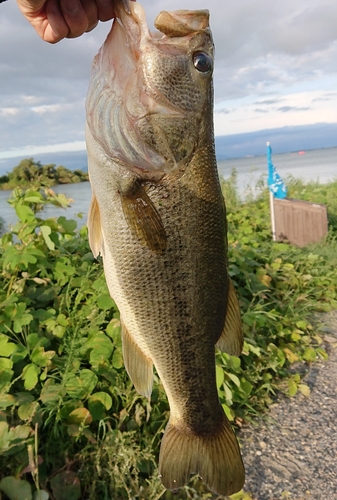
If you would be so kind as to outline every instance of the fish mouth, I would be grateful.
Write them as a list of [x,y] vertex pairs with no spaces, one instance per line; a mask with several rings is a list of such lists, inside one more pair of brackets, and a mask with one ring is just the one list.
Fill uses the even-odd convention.
[[187,10],[181,10],[169,12],[167,11],[161,11],[157,16],[154,23],[156,31],[150,31],[147,22],[145,11],[141,4],[138,2],[127,0],[121,0],[116,10],[116,19],[125,29],[126,36],[133,47],[140,47],[142,43],[149,39],[157,39],[184,37],[191,35],[199,31],[204,31],[209,29],[209,10],[197,10],[193,11]]
[[[157,64],[161,62],[165,54],[169,56],[182,55],[189,51],[190,40],[198,37],[197,32],[208,31],[209,11],[190,11],[160,12],[155,21],[155,27],[159,31],[150,31],[144,9],[138,1],[119,0],[115,8],[115,17],[112,28],[99,52],[94,58],[86,104],[87,124],[92,135],[108,157],[132,170],[143,178],[156,179],[164,175],[180,171],[187,157],[191,153],[194,142],[190,141],[188,147],[181,147],[177,156],[173,143],[175,139],[172,134],[172,144],[167,141],[166,123],[176,124],[181,123],[180,134],[183,138],[189,109],[182,109],[178,100],[172,100],[155,78],[150,79],[148,75],[157,73]],[[168,80],[162,79],[163,85],[169,86]],[[157,59],[152,58],[153,53],[157,53]],[[177,86],[176,93],[180,91]]]

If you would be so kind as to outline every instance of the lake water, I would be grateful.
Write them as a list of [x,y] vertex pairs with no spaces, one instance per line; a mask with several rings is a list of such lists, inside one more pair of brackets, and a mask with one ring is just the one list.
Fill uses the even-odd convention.
[[[287,176],[291,175],[296,178],[300,178],[305,181],[317,181],[321,183],[326,183],[337,179],[337,148],[323,149],[299,152],[279,154],[272,155],[272,160],[275,167],[281,178],[285,181]],[[232,160],[223,160],[218,162],[218,169],[221,176],[225,178],[229,176],[234,167],[237,172],[238,189],[241,195],[249,188],[254,188],[258,180],[263,176],[264,180],[267,181],[267,163],[266,156],[252,157],[240,158]]]
[[[297,153],[274,154],[272,158],[275,167],[280,175],[284,180],[289,175],[308,181],[313,180],[325,183],[337,179],[337,148],[330,148]],[[248,188],[254,189],[255,184],[262,177],[267,178],[267,166],[266,156],[241,158],[218,161],[218,169],[221,177],[230,177],[231,171],[235,168],[237,172],[238,188],[242,196]],[[58,217],[63,214],[68,218],[78,220],[78,228],[85,224],[91,197],[90,183],[86,182],[77,184],[61,185],[53,188],[56,192],[63,193],[75,201],[69,209],[65,210],[50,206],[45,212],[45,217]],[[11,193],[10,191],[0,191],[0,215],[4,220],[7,226],[16,222],[16,214],[7,201]],[[83,213],[83,218],[77,218],[79,213]]]

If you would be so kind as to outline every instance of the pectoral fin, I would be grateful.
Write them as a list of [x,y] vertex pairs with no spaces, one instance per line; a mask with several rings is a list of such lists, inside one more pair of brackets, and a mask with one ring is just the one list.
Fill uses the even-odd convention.
[[89,244],[91,248],[93,254],[95,258],[102,252],[103,244],[103,238],[101,228],[101,222],[100,211],[98,203],[95,194],[93,193],[89,209],[87,225],[88,227],[88,234]]
[[164,227],[161,219],[155,207],[143,187],[136,180],[131,187],[129,186],[125,192],[121,191],[122,206],[124,215],[133,233],[143,245],[148,246],[153,252],[160,253],[166,249],[167,239]]
[[243,335],[241,317],[239,304],[235,290],[232,282],[229,277],[229,287],[227,311],[224,329],[215,346],[220,350],[229,354],[238,356],[241,353],[243,345]]
[[127,330],[123,322],[121,320],[121,330],[123,354],[125,367],[138,393],[148,398],[151,396],[153,381],[153,365],[152,360],[145,355],[138,345],[133,339]]

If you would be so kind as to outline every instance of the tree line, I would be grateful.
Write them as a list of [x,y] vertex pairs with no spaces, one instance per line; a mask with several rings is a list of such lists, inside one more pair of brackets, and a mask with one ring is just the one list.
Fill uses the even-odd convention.
[[72,171],[63,166],[57,166],[54,164],[50,164],[42,165],[40,161],[36,161],[32,158],[22,159],[18,165],[14,167],[12,171],[0,177],[0,190],[14,189],[16,187],[27,187],[36,184],[44,186],[53,186],[59,184],[79,183],[80,182],[88,181],[88,173],[85,172],[79,169]]

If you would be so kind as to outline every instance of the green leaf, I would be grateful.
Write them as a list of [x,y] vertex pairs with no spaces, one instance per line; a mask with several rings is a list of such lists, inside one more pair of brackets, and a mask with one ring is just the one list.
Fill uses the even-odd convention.
[[92,417],[88,409],[84,408],[77,408],[69,414],[68,419],[67,419],[69,424],[73,424],[86,425],[90,424],[92,421]]
[[16,350],[17,346],[17,345],[11,342],[9,342],[9,338],[6,335],[0,334],[0,356],[5,357],[9,357]]
[[90,402],[97,401],[98,401],[104,406],[106,410],[110,410],[110,409],[112,405],[112,399],[110,395],[108,393],[104,392],[97,392],[90,396],[89,399]]
[[8,437],[10,441],[12,441],[14,445],[19,444],[23,441],[25,441],[28,437],[30,435],[31,429],[29,426],[25,425],[17,425],[17,426],[10,429],[8,433]]
[[3,268],[5,269],[7,268],[13,270],[17,267],[21,260],[21,254],[15,246],[13,245],[14,246],[9,246],[6,250],[3,255]]
[[24,367],[22,377],[24,381],[24,386],[26,390],[32,390],[36,385],[38,381],[38,376],[40,372],[40,370],[37,365],[33,364],[29,364]]
[[239,369],[241,366],[241,359],[239,357],[235,356],[230,356],[230,363],[229,363],[231,367],[235,370],[239,370]]
[[319,354],[322,358],[326,360],[329,356],[325,350],[321,348],[317,348],[316,350],[317,354]]
[[42,226],[40,226],[40,229],[44,239],[47,246],[50,250],[55,250],[55,245],[53,241],[51,240],[50,236],[51,232],[52,232],[50,227],[46,225]]
[[61,384],[57,384],[53,383],[53,379],[48,379],[44,385],[40,394],[40,398],[41,400],[45,405],[56,402],[60,399],[62,388]]
[[25,346],[24,346],[20,344],[16,346],[18,347],[17,348],[16,351],[13,353],[11,358],[14,364],[24,359],[28,355],[28,351]]
[[234,416],[233,412],[230,407],[229,408],[226,404],[222,404],[222,406],[227,417],[230,421],[234,420]]
[[120,320],[116,318],[113,318],[109,323],[106,328],[106,334],[112,339],[113,339],[115,346],[122,347],[121,336],[121,329]]
[[89,399],[88,402],[88,407],[94,421],[97,421],[102,420],[106,417],[106,413],[104,405],[99,401],[97,400],[93,400]]
[[[119,369],[123,367],[124,365],[124,363],[122,353],[119,349],[115,349],[113,353],[112,360],[112,365],[115,369]],[[103,363],[104,361],[104,357],[101,362]],[[90,360],[92,363],[92,360],[90,356]],[[96,360],[97,362],[97,357]]]
[[48,500],[49,498],[49,494],[44,490],[37,490],[39,491],[35,491],[34,495],[33,500]]
[[0,393],[0,409],[5,409],[11,406],[15,405],[16,401],[14,396],[13,395]]
[[303,354],[303,359],[307,361],[314,361],[316,358],[316,350],[310,347],[306,349]]
[[31,485],[27,481],[23,480],[10,476],[3,478],[0,482],[0,490],[7,495],[10,500],[32,500],[32,496]]
[[28,403],[21,405],[18,409],[18,415],[20,419],[26,421],[31,420],[39,407],[38,401],[37,403],[36,401],[32,403]]
[[8,449],[9,442],[8,431],[9,426],[8,426],[7,422],[3,421],[0,421],[0,452],[2,453]]
[[84,344],[82,348],[82,352],[85,352],[91,349],[90,356],[90,362],[93,367],[96,368],[101,364],[106,363],[109,359],[111,355],[114,348],[113,344],[109,338],[102,333],[98,333],[92,337],[89,341]]
[[13,329],[15,333],[21,333],[23,327],[29,325],[33,319],[33,316],[29,313],[26,312],[26,304],[22,302],[21,302],[17,304],[16,308],[13,312],[14,314],[13,325]]
[[245,393],[246,396],[249,396],[251,393],[253,389],[253,385],[250,382],[243,378],[241,378],[240,382],[240,386],[241,390]]
[[42,196],[39,192],[36,191],[29,195],[27,195],[25,196],[25,200],[26,202],[35,203],[42,203],[44,202],[44,198]]
[[59,225],[61,225],[67,234],[72,234],[75,230],[77,226],[77,222],[74,220],[69,220],[64,217],[65,216],[60,216],[57,221]]
[[232,397],[233,399],[233,394],[231,390],[225,381],[223,384],[223,386],[225,394],[226,401],[228,405],[232,405],[233,402]]
[[45,367],[50,365],[51,363],[51,359],[56,355],[55,351],[45,351],[43,347],[39,346],[39,347],[35,348],[32,353],[31,356],[31,360],[37,365],[41,367]]
[[303,395],[309,398],[311,391],[309,386],[305,384],[298,384],[298,388]]
[[97,303],[99,308],[104,310],[108,310],[114,308],[114,302],[110,296],[109,294],[102,294],[97,297]]
[[9,384],[10,384],[12,377],[14,373],[12,370],[4,369],[0,368],[0,392],[4,391]]
[[32,222],[34,223],[25,223],[18,233],[18,238],[24,241],[26,237],[34,232],[36,228],[36,223]]
[[0,369],[11,370],[13,367],[13,361],[11,359],[5,358],[0,358]]
[[21,405],[34,402],[34,396],[29,392],[19,392],[15,394],[17,402],[20,406]]
[[37,309],[33,312],[34,316],[34,318],[38,319],[40,322],[44,322],[49,319],[55,317],[56,313],[55,309],[50,308],[48,309]]
[[43,303],[44,302],[49,302],[57,297],[58,291],[59,290],[55,287],[49,287],[40,294],[37,296],[37,300]]
[[224,381],[224,372],[223,368],[217,365],[216,366],[216,384],[218,389],[221,387]]
[[71,471],[64,471],[54,476],[50,481],[52,490],[55,500],[79,500],[81,497],[81,488],[80,481],[78,477],[75,472]]
[[54,273],[56,279],[60,279],[74,275],[76,271],[75,267],[74,267],[70,264],[71,260],[66,258],[62,258],[57,261],[55,266]]
[[228,376],[234,383],[237,387],[240,387],[241,383],[240,385],[240,379],[235,375],[229,372],[227,375],[228,375]]
[[40,341],[40,338],[37,333],[29,333],[27,337],[27,345],[30,350],[32,350],[39,345]]
[[57,317],[57,322],[61,325],[65,327],[67,327],[69,324],[69,318],[68,318],[63,314],[59,314]]
[[293,379],[289,379],[288,382],[288,391],[290,396],[294,396],[297,392],[298,388],[297,384]]
[[297,328],[298,328],[304,331],[307,328],[308,324],[306,321],[300,320],[301,321],[297,321],[296,324]]
[[16,206],[15,208],[17,215],[21,221],[22,222],[31,222],[35,220],[35,215],[31,208],[19,202]]
[[297,354],[293,352],[289,349],[288,348],[284,348],[283,351],[286,356],[286,357],[290,363],[294,363],[298,361],[298,359],[299,359]]
[[67,392],[72,398],[79,399],[83,399],[89,396],[97,385],[98,379],[96,375],[93,371],[86,369],[82,369],[78,377],[73,373],[70,374],[68,379],[65,385]]

